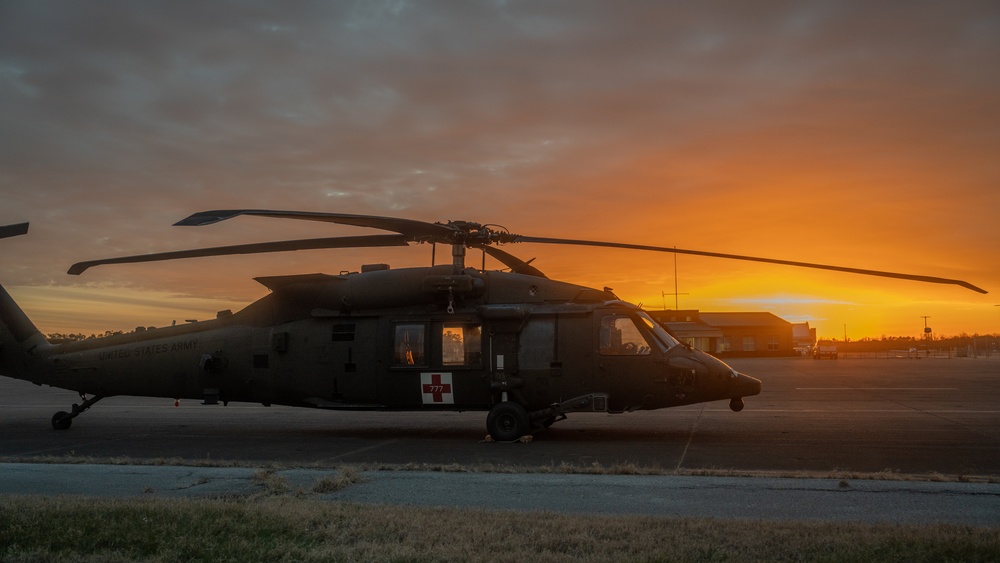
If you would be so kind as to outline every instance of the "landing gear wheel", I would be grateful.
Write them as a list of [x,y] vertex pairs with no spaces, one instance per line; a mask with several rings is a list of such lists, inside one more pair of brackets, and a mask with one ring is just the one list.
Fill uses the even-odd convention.
[[528,433],[529,423],[529,417],[525,408],[518,403],[510,401],[506,401],[493,406],[487,417],[487,430],[495,441],[504,442],[514,441]]
[[81,392],[80,396],[83,401],[79,404],[73,404],[71,413],[60,411],[54,414],[51,421],[53,429],[62,430],[69,429],[72,423],[72,419],[78,416],[87,410],[104,397],[100,395],[87,399],[85,394]]
[[68,413],[64,411],[59,411],[53,415],[51,422],[53,429],[60,430],[70,429],[73,417]]

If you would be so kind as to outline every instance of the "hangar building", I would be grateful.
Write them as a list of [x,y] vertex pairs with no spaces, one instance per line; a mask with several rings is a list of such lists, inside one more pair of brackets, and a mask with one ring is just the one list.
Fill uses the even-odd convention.
[[664,326],[676,337],[694,347],[721,357],[762,357],[791,356],[796,354],[793,332],[793,324],[769,312],[701,312],[697,310],[663,310],[659,311],[647,311],[652,318]]

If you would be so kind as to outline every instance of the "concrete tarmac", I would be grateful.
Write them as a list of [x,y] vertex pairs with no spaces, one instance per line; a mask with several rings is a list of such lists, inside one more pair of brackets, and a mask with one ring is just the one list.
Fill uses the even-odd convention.
[[[624,499],[621,510],[632,513],[751,518],[822,517],[833,520],[977,523],[997,526],[1000,465],[1000,361],[987,359],[814,360],[806,358],[732,360],[733,367],[764,380],[763,394],[748,399],[745,410],[734,414],[724,402],[647,412],[573,415],[525,443],[485,443],[485,413],[412,413],[334,412],[253,405],[205,406],[187,401],[175,408],[172,399],[113,397],[98,403],[63,432],[51,429],[49,418],[80,399],[72,393],[0,377],[0,461],[107,461],[212,462],[299,467],[291,471],[322,471],[345,465],[427,468],[470,466],[480,468],[619,468],[665,472],[663,476],[405,472],[369,471],[367,482],[352,486],[332,498],[365,502],[458,505],[596,512],[614,511],[612,498]],[[158,472],[154,466],[56,465],[56,476],[91,475],[98,488],[130,495],[116,466],[144,474]],[[946,476],[976,483],[928,483],[861,481],[853,476],[864,473]],[[770,475],[835,476],[831,479],[769,479],[668,475],[669,473],[766,472]],[[171,471],[193,474],[222,468],[160,468],[166,476],[149,480],[142,490],[160,494],[176,489]],[[34,464],[17,463],[7,467],[2,482],[15,484]],[[0,492],[28,492],[19,485],[9,485]],[[965,503],[972,513],[960,514],[954,507]],[[50,474],[42,483],[61,483]],[[191,488],[212,494],[209,486]],[[208,478],[201,485],[224,482]],[[49,488],[48,493],[74,492]],[[244,473],[255,469],[229,468]]]
[[878,472],[1000,476],[1000,361],[984,359],[813,360],[809,358],[733,359],[733,367],[763,380],[763,393],[746,399],[746,409],[734,414],[725,401],[664,410],[618,414],[576,414],[535,435],[531,444],[484,444],[486,412],[339,412],[242,404],[207,406],[188,400],[176,408],[172,399],[108,397],[74,420],[71,429],[56,432],[49,424],[53,412],[68,409],[79,397],[69,392],[0,377],[0,460],[55,457],[210,460],[326,466],[339,464],[456,465],[532,467],[547,466],[603,467],[628,466],[666,471]]

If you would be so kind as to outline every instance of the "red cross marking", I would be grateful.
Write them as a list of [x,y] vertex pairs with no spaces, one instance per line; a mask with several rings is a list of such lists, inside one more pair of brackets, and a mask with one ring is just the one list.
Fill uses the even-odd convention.
[[443,394],[449,394],[452,392],[452,388],[451,384],[443,383],[441,380],[441,374],[436,373],[431,375],[431,383],[422,385],[423,393],[433,395],[433,402],[437,403],[445,401],[444,400]]

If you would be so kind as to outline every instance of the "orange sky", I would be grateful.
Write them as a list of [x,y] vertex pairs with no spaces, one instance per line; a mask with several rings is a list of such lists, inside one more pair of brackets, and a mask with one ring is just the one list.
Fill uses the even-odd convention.
[[[427,264],[430,248],[316,251],[97,268],[77,278],[64,273],[73,262],[120,255],[270,240],[370,233],[362,229],[251,217],[194,229],[169,226],[196,210],[236,208],[309,210],[501,224],[520,234],[669,246],[963,279],[992,292],[984,296],[961,288],[685,256],[678,257],[679,306],[710,311],[769,311],[835,338],[921,334],[925,315],[936,334],[1000,333],[1000,222],[1000,72],[1000,9],[992,2],[912,3],[825,2],[671,6],[661,2],[469,2],[461,6],[404,2],[255,6],[115,2],[52,6],[34,2],[4,2],[0,16],[0,224],[31,221],[30,235],[0,242],[0,280],[44,332],[99,332],[213,317],[217,309],[237,309],[267,292],[252,276],[357,269],[365,262],[388,262],[396,267]],[[655,309],[673,305],[674,264],[670,255],[530,245],[505,248],[555,278],[615,290],[620,297]]]

